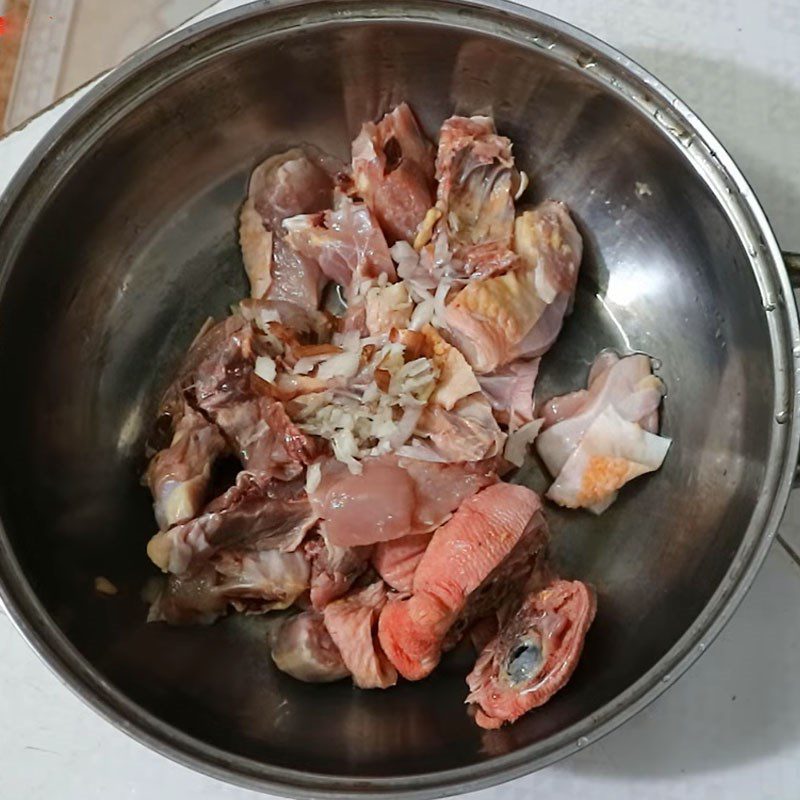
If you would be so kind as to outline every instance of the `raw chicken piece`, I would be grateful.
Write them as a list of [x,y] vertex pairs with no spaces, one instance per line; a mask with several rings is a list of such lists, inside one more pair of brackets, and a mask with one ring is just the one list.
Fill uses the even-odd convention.
[[298,216],[284,221],[287,244],[302,257],[313,260],[327,278],[345,287],[348,299],[356,298],[363,283],[384,274],[391,281],[396,279],[395,268],[383,232],[366,204],[354,202],[345,196],[337,200],[336,208],[319,214]]
[[399,460],[394,456],[363,459],[361,475],[352,475],[344,464],[330,459],[323,465],[321,483],[310,495],[312,508],[323,521],[328,543],[341,547],[366,545],[398,538],[413,533],[429,532],[440,525],[466,498],[497,480],[495,462],[445,465],[408,459]]
[[364,459],[362,473],[354,476],[341,462],[328,461],[324,466],[320,485],[310,496],[312,506],[320,518],[324,520],[328,542],[341,547],[364,545],[401,537],[413,531],[415,499],[414,483],[409,473],[399,467],[393,457]]
[[239,233],[239,239],[243,262],[250,286],[250,297],[256,299],[261,299],[269,291],[272,281],[273,237],[272,232],[266,229],[261,215],[256,211],[253,198],[247,198],[240,214]]
[[355,685],[361,688],[386,688],[397,683],[397,673],[383,652],[375,634],[379,616],[386,602],[386,590],[382,581],[378,581],[326,606],[323,613],[326,627],[352,677]]
[[420,435],[427,437],[436,453],[446,462],[472,462],[491,458],[501,453],[506,437],[499,427],[489,403],[482,394],[478,393],[458,401],[450,412],[439,407],[430,406],[425,409],[417,425],[416,432]]
[[445,653],[453,648],[475,622],[492,614],[499,614],[503,620],[510,609],[516,609],[520,597],[524,597],[531,588],[544,586],[551,578],[547,560],[550,534],[542,509],[534,513],[523,534],[506,556],[467,598],[466,603],[449,629],[443,641],[442,648]]
[[260,344],[252,323],[239,316],[234,315],[208,329],[196,342],[189,352],[177,380],[168,393],[169,403],[176,405],[174,398],[185,395],[193,405],[216,425],[235,449],[246,469],[287,480],[299,475],[304,467],[320,453],[320,443],[302,433],[289,418],[280,400],[265,394],[269,387],[253,375]]
[[303,552],[282,552],[276,549],[251,551],[223,551],[212,561],[221,579],[217,589],[238,612],[257,613],[288,608],[309,588],[311,571]]
[[650,358],[639,353],[621,358],[611,351],[604,351],[598,355],[590,373],[588,389],[555,398],[544,405],[542,416],[546,419],[545,427],[536,440],[537,450],[552,475],[558,475],[594,419],[608,406],[615,408],[622,418],[641,425],[645,424],[650,432],[655,433],[658,426],[658,409],[665,391],[662,381],[652,375]]
[[524,264],[535,269],[535,286],[540,298],[546,303],[553,303],[558,295],[567,295],[571,298],[574,292],[582,253],[582,239],[570,217],[566,206],[560,202],[547,200],[532,210],[525,211],[514,222],[514,248]]
[[170,575],[162,580],[154,597],[149,598],[151,602],[147,618],[147,622],[165,622],[171,625],[187,625],[191,624],[208,625],[225,615],[227,608],[227,600],[216,589],[218,574],[212,565],[205,565],[191,575],[182,576]]
[[276,635],[271,650],[272,659],[279,669],[297,679],[307,682],[317,683],[330,682],[342,679],[350,674],[326,628],[323,616],[315,611],[306,611],[288,618],[281,626]]
[[308,530],[317,519],[306,497],[302,483],[268,480],[263,476],[242,471],[237,477],[236,485],[210,503],[199,517],[157,534],[148,542],[147,551],[152,561],[163,570],[179,575],[184,575],[224,548],[278,549],[287,552],[297,548]]
[[482,375],[479,379],[480,387],[492,406],[496,419],[512,431],[534,420],[533,405],[533,393],[541,359],[536,358],[529,361],[521,360],[514,361],[490,374]]
[[304,545],[304,551],[311,564],[311,583],[310,600],[314,609],[321,610],[332,601],[340,598],[348,591],[353,583],[368,568],[371,550],[371,546],[349,547],[339,547],[326,541],[323,528],[323,535],[311,537]]
[[309,214],[323,211],[331,206],[337,173],[344,169],[342,164],[310,147],[292,149],[268,158],[254,169],[249,180],[248,195],[267,229],[277,232],[285,219],[301,214]]
[[508,269],[517,261],[511,248],[514,225],[514,196],[519,185],[519,175],[514,167],[510,140],[497,134],[492,120],[488,117],[462,117],[454,116],[445,121],[441,129],[436,164],[438,187],[435,214],[436,222],[432,230],[433,242],[424,246],[423,259],[432,270],[441,271],[444,276],[481,279]]
[[160,528],[165,529],[175,524],[189,520],[198,514],[207,500],[206,496],[211,475],[211,468],[216,458],[227,450],[227,444],[217,427],[187,405],[178,420],[170,446],[155,455],[148,466],[146,479],[154,499],[155,516]]
[[251,286],[251,297],[291,303],[310,313],[317,309],[325,280],[315,261],[302,256],[286,242],[282,225],[285,219],[301,214],[312,214],[328,208],[332,203],[336,165],[333,160],[310,149],[296,148],[269,158],[253,171],[249,184],[248,197],[241,211],[239,235],[244,264]]
[[320,447],[314,439],[301,432],[289,418],[281,402],[262,395],[231,405],[221,405],[210,412],[215,423],[235,445],[243,465],[247,471],[285,480],[289,480],[302,474],[304,466],[312,462],[320,452]]
[[637,476],[660,469],[671,443],[670,439],[648,432],[635,423],[624,419],[610,404],[593,420],[568,458],[547,493],[547,497],[560,505],[570,508],[586,508],[598,514],[606,510],[616,498],[618,489]]
[[462,503],[451,519],[436,531],[414,575],[411,598],[390,602],[382,612],[379,624],[379,640],[385,652],[398,671],[407,679],[416,680],[426,677],[438,664],[446,635],[466,606],[470,594],[477,590],[514,549],[529,527],[541,527],[541,501],[535,493],[525,487],[499,483],[485,489]]
[[538,411],[541,417],[544,428],[548,428],[570,417],[577,415],[586,403],[590,396],[588,390],[581,389],[551,399],[542,405]]
[[442,525],[465,500],[484,488],[497,482],[498,459],[492,459],[470,463],[448,464],[433,463],[403,458],[397,462],[407,471],[414,481],[416,498],[415,523],[422,532],[430,532]]
[[434,147],[425,137],[408,105],[404,102],[391,112],[386,114],[379,123],[365,123],[352,145],[352,166],[355,191],[370,207],[390,241],[403,239],[410,243],[414,241],[419,226],[433,202]]
[[[464,287],[447,306],[445,315],[451,339],[461,351],[477,373],[491,373],[516,358],[532,358],[543,354],[552,345],[561,329],[564,316],[570,308],[582,252],[581,239],[563,204],[548,201],[517,219],[515,243],[521,264],[503,275],[471,283]],[[539,293],[541,286],[549,292],[555,281],[554,275],[558,275],[558,290],[551,301],[545,300]]]
[[568,682],[579,660],[586,633],[595,616],[596,598],[591,588],[579,581],[556,580],[546,588],[528,596],[518,611],[501,629],[499,633],[483,650],[467,680],[470,692],[466,701],[477,705],[476,721],[482,728],[495,729],[507,722],[512,722],[530,710],[545,703]]
[[255,331],[252,324],[239,315],[233,315],[215,324],[206,323],[190,347],[179,370],[176,378],[168,389],[161,403],[161,412],[175,417],[183,411],[185,396],[193,406],[201,408],[213,408],[216,399],[221,398],[228,402],[245,399],[251,395],[250,380],[256,355]]
[[284,553],[277,550],[247,552],[225,551],[188,575],[168,575],[151,605],[147,621],[164,621],[170,624],[209,624],[227,612],[229,606],[240,612],[260,614],[271,610],[287,608],[309,587],[310,568],[302,553]]
[[430,398],[431,402],[448,410],[452,409],[458,402],[479,391],[481,387],[473,371],[459,350],[444,340],[436,329],[428,323],[420,331],[425,338],[424,355],[432,360],[440,372],[436,388]]
[[271,268],[272,281],[266,299],[282,303],[293,304],[299,311],[313,318],[319,307],[323,289],[328,280],[314,260],[302,255],[292,248],[284,237],[274,237],[273,242],[273,258]]
[[529,332],[535,328],[547,307],[536,292],[533,271],[518,268],[498,277],[468,284],[446,308],[445,317],[451,339],[477,373],[491,373],[510,361],[523,355],[520,346]]
[[387,585],[399,592],[410,593],[412,589],[413,577],[433,534],[429,533],[408,535],[394,540],[380,542],[374,546],[371,562],[375,569]]

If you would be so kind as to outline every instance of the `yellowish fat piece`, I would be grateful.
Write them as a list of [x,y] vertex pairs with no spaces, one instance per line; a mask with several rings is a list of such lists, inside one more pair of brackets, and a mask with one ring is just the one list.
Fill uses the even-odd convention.
[[480,386],[471,367],[459,350],[445,341],[434,327],[429,324],[423,327],[421,331],[425,337],[431,353],[431,359],[438,369],[439,375],[435,389],[430,400],[448,410],[451,410],[458,401],[480,390]]
[[151,538],[147,545],[147,554],[151,561],[164,572],[168,572],[169,558],[171,547],[167,532],[159,532]]
[[260,215],[255,208],[253,199],[251,197],[246,200],[240,215],[239,237],[244,265],[251,287],[251,297],[255,299],[263,298],[271,285],[272,233],[265,228]]
[[419,251],[431,241],[433,229],[436,223],[442,217],[442,212],[438,207],[434,206],[429,209],[419,227],[413,245],[414,249]]
[[108,579],[102,576],[97,576],[94,581],[94,587],[96,592],[103,595],[112,596],[118,594],[118,588]]

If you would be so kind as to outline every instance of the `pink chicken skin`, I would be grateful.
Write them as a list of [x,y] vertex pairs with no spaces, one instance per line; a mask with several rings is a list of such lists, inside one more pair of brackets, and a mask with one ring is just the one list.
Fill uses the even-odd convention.
[[381,542],[375,545],[372,557],[372,565],[387,585],[399,592],[412,592],[413,579],[420,562],[424,555],[432,537],[433,533],[422,533],[420,534],[410,534],[397,539]]
[[372,584],[326,606],[323,613],[326,629],[337,646],[344,662],[353,677],[354,684],[361,688],[386,688],[395,684],[397,680],[397,673],[383,652],[375,634],[378,618],[386,602],[386,588],[380,581]]
[[513,549],[535,517],[542,506],[538,496],[525,487],[499,483],[485,489],[462,503],[451,519],[436,531],[415,572],[411,597],[390,602],[381,615],[378,631],[381,645],[398,672],[409,680],[418,680],[427,676],[438,665],[445,636],[464,608],[471,593],[476,590]]

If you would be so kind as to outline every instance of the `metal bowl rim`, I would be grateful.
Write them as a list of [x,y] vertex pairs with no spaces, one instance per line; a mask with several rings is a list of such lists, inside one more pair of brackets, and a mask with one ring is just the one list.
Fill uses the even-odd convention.
[[[163,57],[226,26],[259,16],[276,18],[295,9],[322,10],[317,20],[304,19],[307,25],[389,21],[455,25],[432,15],[432,9],[461,10],[473,21],[495,22],[496,28],[480,32],[513,38],[520,43],[549,49],[552,56],[566,62],[587,51],[610,70],[604,77],[599,69],[591,76],[615,93],[647,87],[639,102],[632,91],[625,99],[643,106],[652,101],[675,116],[704,152],[696,158],[709,169],[704,178],[746,241],[751,241],[750,261],[764,298],[777,298],[777,309],[768,316],[775,371],[776,417],[788,414],[787,422],[772,424],[771,457],[758,505],[740,548],[723,581],[691,627],[648,673],[592,716],[550,738],[480,764],[424,774],[375,778],[313,774],[264,764],[205,744],[156,718],[109,683],[65,637],[34,594],[19,565],[0,520],[0,598],[18,630],[52,671],[96,712],[135,739],[178,762],[210,776],[253,789],[301,798],[397,797],[418,798],[478,790],[525,774],[561,759],[612,731],[655,699],[696,660],[725,625],[750,586],[767,553],[788,500],[800,447],[800,417],[797,410],[797,385],[800,374],[800,323],[780,251],[766,216],[741,172],[715,136],[673,92],[631,59],[585,31],[549,15],[505,0],[437,0],[426,7],[419,3],[349,2],[336,4],[335,12],[324,0],[263,0],[220,13],[191,25],[140,50],[101,79],[50,128],[12,178],[0,201],[0,238],[6,234],[5,223],[39,165],[68,138],[73,128],[106,100],[115,99],[117,114],[139,99],[124,97],[125,84]],[[531,24],[554,35],[546,45],[520,39],[515,23]],[[0,270],[0,293],[10,272],[8,259]],[[11,240],[24,238],[24,229],[10,233]],[[264,34],[277,36],[284,30],[273,26]],[[667,129],[669,119],[655,122]],[[417,16],[409,16],[409,6],[417,10]],[[168,76],[173,80],[182,72],[177,70]]]

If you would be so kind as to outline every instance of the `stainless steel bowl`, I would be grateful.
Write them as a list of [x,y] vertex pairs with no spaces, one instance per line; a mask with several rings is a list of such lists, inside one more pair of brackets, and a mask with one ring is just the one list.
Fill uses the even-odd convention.
[[[537,769],[610,731],[663,691],[702,651],[732,613],[762,561],[783,511],[795,469],[800,431],[797,418],[798,318],[778,247],[752,192],[724,149],[680,100],[639,67],[598,40],[551,18],[501,2],[256,2],[188,29],[128,60],[64,116],[27,161],[0,202],[0,374],[4,376],[0,415],[6,424],[0,466],[0,585],[4,601],[26,638],[70,685],[112,722],[166,755],[232,782],[298,797],[433,796],[478,788]],[[301,685],[274,671],[266,655],[262,620],[231,619],[205,630],[147,625],[140,590],[151,572],[143,548],[154,526],[147,495],[137,482],[155,400],[201,321],[244,293],[234,222],[250,168],[271,151],[305,139],[344,156],[359,123],[409,99],[431,133],[451,112],[492,112],[501,130],[513,138],[519,163],[533,177],[529,198],[560,197],[573,208],[588,245],[575,311],[544,369],[542,392],[581,384],[594,352],[605,346],[644,351],[658,358],[668,388],[663,427],[676,442],[660,474],[634,483],[602,518],[551,512],[560,571],[596,584],[600,609],[580,667],[565,692],[509,729],[482,733],[464,713],[464,664],[449,663],[429,680],[383,692]],[[115,598],[97,596],[92,587],[96,575],[108,576],[121,590]],[[536,469],[523,476],[538,486]]]

